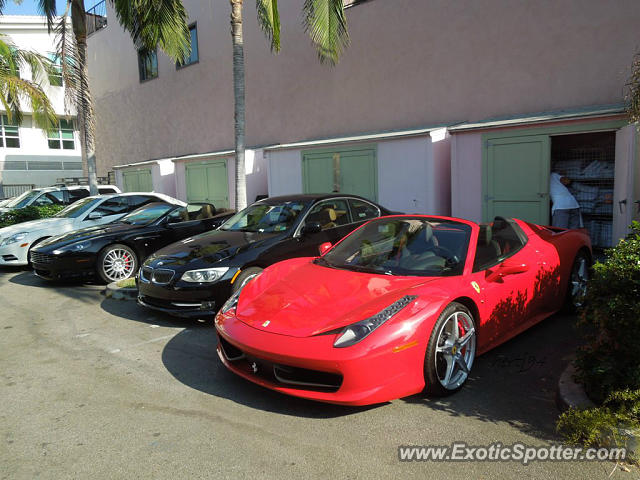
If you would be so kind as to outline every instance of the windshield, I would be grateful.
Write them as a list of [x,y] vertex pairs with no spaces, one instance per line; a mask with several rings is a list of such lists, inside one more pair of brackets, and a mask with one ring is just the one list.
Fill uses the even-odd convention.
[[93,205],[101,200],[100,198],[93,198],[89,197],[84,199],[79,200],[68,206],[56,214],[55,217],[70,218],[77,218],[83,214],[90,209]]
[[175,205],[163,204],[157,204],[155,205],[145,206],[134,211],[124,216],[120,221],[120,222],[132,225],[146,225],[151,223],[163,216],[169,211],[175,208]]
[[471,227],[463,223],[432,218],[423,218],[398,217],[372,221],[348,236],[324,256],[317,259],[316,263],[326,266],[370,273],[393,275],[424,276],[446,276],[462,274],[471,232]]
[[292,227],[300,213],[307,205],[306,203],[290,201],[275,205],[270,205],[263,203],[254,204],[239,212],[225,222],[219,229],[224,230],[267,233],[282,232],[288,230]]
[[43,192],[36,190],[30,190],[23,193],[17,197],[7,203],[5,206],[11,208],[21,208],[26,206],[35,198]]

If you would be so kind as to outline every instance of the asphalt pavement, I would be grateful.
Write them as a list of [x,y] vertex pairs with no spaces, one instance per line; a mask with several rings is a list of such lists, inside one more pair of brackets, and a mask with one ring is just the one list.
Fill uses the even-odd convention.
[[349,408],[311,402],[265,390],[226,371],[215,353],[216,337],[211,323],[175,319],[140,308],[134,302],[106,299],[97,285],[51,285],[22,269],[0,270],[0,404],[0,479],[76,478],[81,479],[241,478],[368,479],[378,478],[483,479],[604,479],[609,478],[639,479],[638,471],[622,472],[611,462],[534,462],[526,466],[516,462],[399,462],[399,445],[446,445],[456,442],[478,445],[521,443],[539,446],[561,442],[553,427],[558,414],[554,399],[557,380],[579,340],[570,317],[556,315],[495,350],[477,359],[467,386],[452,397],[432,399],[419,395],[367,408]]

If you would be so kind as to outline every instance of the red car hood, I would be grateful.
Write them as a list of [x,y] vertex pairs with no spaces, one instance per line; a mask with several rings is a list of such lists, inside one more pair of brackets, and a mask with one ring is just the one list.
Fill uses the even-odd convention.
[[297,337],[307,337],[346,326],[374,315],[405,295],[413,293],[407,290],[437,279],[421,277],[399,277],[365,273],[329,268],[313,264],[310,258],[298,258],[274,265],[245,287],[240,298],[236,314],[237,318],[251,327],[273,333]]

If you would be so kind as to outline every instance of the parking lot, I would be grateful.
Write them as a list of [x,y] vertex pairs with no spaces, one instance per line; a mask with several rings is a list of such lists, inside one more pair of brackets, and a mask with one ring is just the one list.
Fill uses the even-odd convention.
[[[226,371],[217,358],[213,325],[153,314],[130,302],[105,299],[99,286],[51,286],[24,269],[0,271],[0,318],[1,430],[0,478],[213,478],[217,476],[240,478],[388,478],[392,477],[467,478],[547,478],[584,479],[607,478],[615,466],[610,462],[539,462],[524,466],[514,462],[406,463],[398,461],[398,445],[444,445],[459,441],[477,445],[523,443],[533,445],[560,442],[553,429],[557,411],[554,400],[557,380],[577,342],[570,317],[555,316],[477,360],[467,387],[452,397],[437,399],[415,396],[368,408],[347,408],[294,399],[260,388]],[[616,471],[611,478],[638,478],[636,470],[630,473]]]

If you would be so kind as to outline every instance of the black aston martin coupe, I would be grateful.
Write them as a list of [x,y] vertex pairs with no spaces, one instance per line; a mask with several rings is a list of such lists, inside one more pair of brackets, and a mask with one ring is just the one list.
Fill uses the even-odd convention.
[[213,205],[206,203],[195,203],[184,206],[158,202],[146,205],[128,214],[115,222],[100,226],[82,229],[48,239],[32,249],[30,262],[37,275],[48,280],[56,280],[77,277],[88,277],[97,274],[105,282],[119,281],[135,275],[141,262],[158,249],[182,239],[215,229],[235,212],[228,211],[217,212]]
[[318,247],[325,242],[334,243],[370,219],[394,213],[363,198],[353,195],[334,193],[330,194],[304,194],[267,198],[254,203],[230,218],[218,229],[177,242],[158,251],[147,259],[140,269],[138,278],[139,304],[180,317],[211,318],[232,293],[267,266],[289,258],[318,255]]

